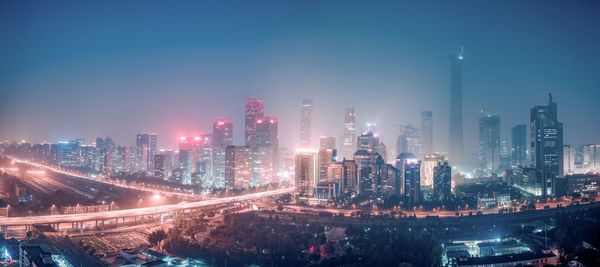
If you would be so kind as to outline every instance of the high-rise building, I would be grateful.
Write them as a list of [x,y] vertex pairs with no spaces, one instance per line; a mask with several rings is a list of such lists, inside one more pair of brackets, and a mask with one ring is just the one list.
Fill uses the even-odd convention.
[[148,173],[152,173],[154,169],[154,157],[157,152],[157,134],[153,133],[140,133],[136,135],[136,171],[142,171]]
[[343,159],[342,163],[344,167],[343,171],[344,171],[342,178],[342,189],[346,191],[356,191],[358,186],[358,169],[357,165],[355,161],[350,159]]
[[309,149],[300,149],[296,152],[295,161],[295,182],[296,194],[300,197],[310,197],[314,195],[314,190],[316,183],[316,151]]
[[430,189],[434,187],[434,168],[440,164],[447,161],[444,155],[438,154],[430,154],[424,156],[421,166],[421,179],[420,184],[422,188]]
[[320,144],[319,148],[322,149],[336,149],[336,140],[335,136],[327,135],[322,135],[324,136],[320,136]]
[[278,182],[276,174],[279,166],[279,150],[278,127],[278,120],[274,117],[263,117],[256,120],[256,135],[255,146],[253,150],[254,157],[255,183],[262,185],[275,182]]
[[422,111],[421,116],[421,138],[422,154],[427,155],[433,153],[433,116],[432,111]]
[[80,146],[82,142],[80,142],[77,140],[70,140],[66,141],[58,141],[58,164],[62,167],[70,167],[75,168],[80,167]]
[[318,182],[326,182],[327,180],[328,168],[335,160],[336,155],[335,154],[335,150],[333,149],[324,149],[322,148],[318,150],[317,166],[318,168]]
[[203,137],[199,136],[191,137],[187,137],[183,136],[179,138],[178,148],[180,152],[185,150],[190,152],[190,173],[197,171],[197,163],[199,162],[200,154],[201,149],[203,141]]
[[557,103],[552,101],[552,95],[549,93],[549,101],[547,106],[537,106],[531,109],[530,125],[531,145],[530,151],[531,155],[531,161],[535,169],[542,172],[544,179],[542,187],[542,197],[551,196],[556,193],[556,179],[563,176],[563,125],[557,120]]
[[387,162],[387,153],[388,153],[386,145],[382,142],[379,142],[376,146],[375,144],[374,151],[378,154],[379,154],[384,162]]
[[300,130],[300,146],[303,148],[310,148],[311,146],[312,133],[313,117],[313,100],[306,99],[302,101],[301,113]]
[[410,205],[415,205],[421,202],[421,198],[420,177],[421,161],[416,158],[412,153],[401,153],[396,159],[396,167],[400,172],[400,180],[403,186],[402,193],[406,196],[408,200]]
[[213,164],[213,176],[216,183],[219,184],[225,183],[225,151],[227,146],[233,145],[233,125],[230,119],[217,119],[213,121],[212,149],[213,155],[212,154]]
[[462,98],[462,87],[463,65],[463,51],[462,48],[460,54],[449,55],[450,99],[449,126],[449,138],[448,140],[449,144],[448,155],[450,161],[458,165],[463,164],[464,160],[463,131],[463,121]]
[[496,174],[500,164],[500,118],[497,116],[488,115],[479,119],[479,158],[480,168],[486,175]]
[[442,162],[444,163],[439,162],[437,166],[434,169],[434,184],[433,191],[434,199],[441,201],[448,200],[451,196],[452,192],[451,191],[451,168],[448,164],[448,162]]
[[396,144],[396,149],[398,154],[403,153],[411,153],[417,157],[420,158],[422,154],[422,143],[421,145],[422,138],[420,129],[416,128],[409,124],[410,125],[402,125],[400,128],[400,134],[397,139]]
[[262,118],[264,114],[264,103],[262,99],[258,98],[248,98],[245,102],[245,145],[249,146],[249,147],[253,148],[256,137],[256,125],[257,119]]
[[564,145],[563,148],[563,154],[564,152],[563,158],[564,162],[563,165],[564,169],[563,172],[565,175],[570,174],[574,174],[575,168],[575,149],[570,146],[572,145]]
[[353,107],[350,107],[345,110],[344,124],[343,143],[343,158],[352,159],[353,155],[356,150],[356,116],[355,111]]
[[179,165],[180,177],[177,177],[178,182],[182,183],[180,184],[188,185],[192,183],[192,174],[193,154],[191,150],[189,149],[181,149],[180,147],[179,152]]
[[327,168],[327,177],[326,181],[329,182],[336,182],[340,184],[340,186],[343,186],[344,172],[344,167],[343,162],[332,162]]
[[512,165],[516,166],[517,165],[523,165],[527,163],[527,141],[526,128],[527,128],[525,124],[515,125],[511,130],[511,143],[512,161]]
[[367,132],[359,136],[357,140],[357,145],[355,149],[355,151],[360,150],[365,150],[371,153],[378,152],[376,151],[380,143],[379,140],[379,136],[371,131],[367,131]]
[[397,168],[392,165],[385,162],[382,157],[378,155],[372,168],[373,172],[373,182],[372,180],[373,193],[372,198],[378,202],[382,202],[386,198],[390,196],[395,195],[400,196],[400,191],[401,183],[400,185],[401,176],[400,172]]
[[582,159],[582,164],[585,170],[589,172],[596,172],[600,171],[600,144],[587,144],[582,147],[581,157]]
[[238,146],[228,145],[225,150],[225,188],[228,190],[241,189],[245,189],[249,188],[252,177],[252,164],[251,151],[248,146]]
[[[172,175],[173,169],[175,165],[175,153],[173,150],[167,149],[160,149],[157,155],[162,155],[162,176],[161,176],[164,180],[168,180],[168,178]],[[156,165],[155,168],[156,170]]]
[[162,154],[156,154],[154,160],[154,176],[157,177],[161,177],[159,178],[165,179],[167,174],[166,159],[166,155]]

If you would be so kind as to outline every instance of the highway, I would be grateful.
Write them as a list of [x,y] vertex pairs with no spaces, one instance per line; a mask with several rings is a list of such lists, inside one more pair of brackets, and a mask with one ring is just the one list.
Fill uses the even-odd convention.
[[17,226],[62,223],[74,223],[90,221],[99,221],[118,218],[123,218],[138,217],[157,214],[170,213],[183,210],[196,209],[210,206],[219,205],[236,202],[246,201],[285,194],[293,192],[295,188],[287,188],[231,197],[227,197],[205,200],[194,202],[143,208],[110,211],[91,213],[78,214],[60,215],[31,216],[25,217],[6,217],[0,218],[0,226],[4,227],[13,226]]
[[53,172],[77,178],[94,181],[95,182],[102,183],[119,187],[133,190],[137,190],[152,193],[159,193],[164,196],[177,197],[188,200],[200,200],[208,198],[207,196],[195,195],[190,193],[184,192],[175,192],[162,189],[158,186],[154,187],[149,187],[145,185],[140,185],[133,183],[123,183],[112,180],[91,177],[83,175],[73,172],[60,169],[45,165],[16,158],[9,156],[3,155],[1,156],[9,158],[17,163],[25,164],[35,168],[44,169]]

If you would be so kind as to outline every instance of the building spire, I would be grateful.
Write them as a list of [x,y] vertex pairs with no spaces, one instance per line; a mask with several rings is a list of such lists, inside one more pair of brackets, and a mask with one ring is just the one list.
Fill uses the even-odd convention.
[[553,103],[552,97],[552,93],[550,90],[548,94],[549,94],[549,104]]

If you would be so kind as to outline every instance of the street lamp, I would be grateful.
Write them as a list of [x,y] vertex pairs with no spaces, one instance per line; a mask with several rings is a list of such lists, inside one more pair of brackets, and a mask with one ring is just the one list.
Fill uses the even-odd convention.
[[51,215],[54,215],[54,212],[55,206],[56,205],[52,204],[51,209]]
[[9,217],[9,213],[10,205],[7,204],[6,209],[6,217]]

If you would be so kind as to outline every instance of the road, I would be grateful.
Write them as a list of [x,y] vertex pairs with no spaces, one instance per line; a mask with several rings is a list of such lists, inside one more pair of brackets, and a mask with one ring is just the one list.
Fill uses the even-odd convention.
[[[188,192],[175,192],[166,190],[157,186],[151,186],[143,184],[129,183],[121,182],[113,180],[105,179],[100,178],[102,177],[93,177],[87,176],[77,173],[45,165],[16,158],[10,156],[2,155],[5,157],[9,158],[16,163],[25,164],[32,167],[77,178],[89,180],[96,182],[115,186],[133,190],[137,190],[152,193],[159,193],[162,195],[172,197],[177,197],[188,200],[197,200],[206,199],[206,196],[195,195]],[[9,170],[9,168],[2,168],[5,170]],[[5,166],[8,167],[15,167],[13,166]]]
[[32,216],[24,217],[8,217],[0,218],[0,226],[18,226],[43,224],[64,223],[73,223],[89,221],[99,221],[118,218],[127,218],[144,216],[158,214],[172,213],[178,211],[195,209],[217,205],[251,200],[275,196],[293,192],[295,188],[286,188],[238,196],[218,198],[187,203],[182,203],[170,205],[164,205],[152,207],[132,209],[108,211],[92,213],[79,214],[57,215]]

